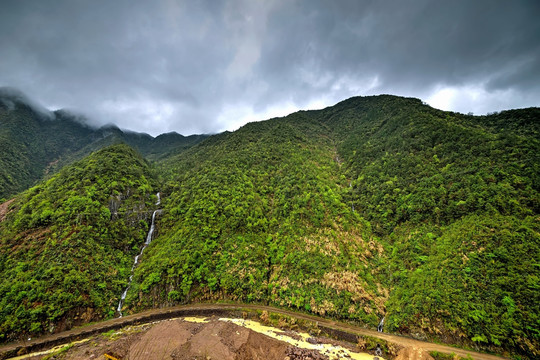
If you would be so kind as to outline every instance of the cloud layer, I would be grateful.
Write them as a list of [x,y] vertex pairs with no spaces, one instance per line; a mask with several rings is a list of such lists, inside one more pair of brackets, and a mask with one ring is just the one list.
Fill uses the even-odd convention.
[[16,87],[49,108],[68,108],[85,113],[97,124],[114,123],[123,128],[157,134],[171,130],[185,134],[210,133],[234,129],[246,122],[289,113],[297,109],[323,107],[352,96],[385,93],[418,97],[439,108],[463,112],[484,113],[503,109],[540,105],[540,1],[461,0],[447,1],[413,0],[396,1],[382,0],[364,1],[284,0],[180,1],[74,0],[28,1],[4,0],[0,15],[0,86]]

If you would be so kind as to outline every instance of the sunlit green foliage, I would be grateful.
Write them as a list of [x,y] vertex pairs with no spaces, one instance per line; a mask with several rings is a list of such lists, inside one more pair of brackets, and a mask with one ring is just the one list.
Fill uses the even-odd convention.
[[21,194],[11,206],[12,210],[0,226],[0,340],[12,339],[21,334],[38,334],[42,332],[68,328],[75,324],[114,315],[114,310],[120,293],[127,284],[133,258],[144,239],[151,210],[147,207],[155,201],[152,176],[148,164],[129,147],[122,145],[102,150],[75,164],[66,168],[46,182],[36,186]]

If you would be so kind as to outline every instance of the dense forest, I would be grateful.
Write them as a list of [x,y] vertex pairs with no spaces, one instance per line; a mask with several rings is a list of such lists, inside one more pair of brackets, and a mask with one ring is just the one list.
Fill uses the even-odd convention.
[[369,225],[342,200],[344,189],[348,188],[347,180],[342,176],[332,141],[326,134],[325,127],[312,122],[300,113],[291,118],[247,125],[234,133],[217,136],[189,150],[187,154],[169,160],[162,165],[164,176],[170,179],[164,186],[165,199],[163,216],[160,220],[160,235],[135,274],[139,292],[133,291],[128,299],[138,310],[164,302],[183,302],[189,299],[228,299],[269,303],[313,312],[318,314],[345,317],[376,325],[383,315],[387,291],[377,279],[378,264],[385,249],[372,238]]
[[[115,138],[130,145],[114,145],[106,135],[77,149],[68,149],[57,165],[68,164],[35,186],[16,196],[0,226],[0,338],[5,341],[23,334],[39,334],[117,315],[116,306],[130,274],[131,265],[145,237],[157,190],[162,194],[155,239],[146,249],[124,303],[123,313],[189,302],[227,300],[269,304],[356,322],[374,328],[385,316],[385,331],[531,358],[540,356],[540,158],[540,108],[505,111],[487,116],[472,116],[436,110],[415,99],[385,95],[352,98],[324,110],[298,112],[282,118],[248,124],[236,131],[211,136],[180,139],[173,134],[145,142],[143,135]],[[12,194],[15,167],[4,168],[3,194]],[[20,111],[3,108],[2,118],[20,122]],[[0,160],[7,162],[14,143],[5,142]],[[108,132],[125,132],[111,127]]]
[[0,337],[4,340],[21,333],[35,334],[65,329],[77,324],[115,315],[114,306],[121,288],[125,287],[133,259],[147,230],[155,197],[154,192],[155,181],[148,163],[126,145],[118,145],[98,151],[83,160],[63,169],[49,180],[31,188],[17,197],[10,206],[12,210],[2,224],[0,239]]
[[539,129],[540,109],[526,109],[479,117],[444,112],[430,108],[413,99],[401,99],[385,96],[374,99],[352,99],[339,105],[320,114],[343,140],[337,149],[347,161],[347,174],[352,178],[350,198],[356,209],[370,222],[375,233],[391,250],[387,262],[386,283],[392,292],[387,305],[389,330],[406,333],[415,332],[431,334],[447,342],[457,342],[467,339],[478,345],[488,345],[516,347],[529,354],[537,354],[540,332],[540,291],[539,277],[540,244],[538,215],[540,206]]

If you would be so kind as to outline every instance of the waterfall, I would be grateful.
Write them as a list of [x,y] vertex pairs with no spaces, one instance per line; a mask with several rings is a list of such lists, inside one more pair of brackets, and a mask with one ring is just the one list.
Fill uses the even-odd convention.
[[157,201],[155,205],[158,206],[156,205],[160,205],[161,202],[160,193],[159,191],[156,195],[157,195]]
[[[353,212],[355,211],[354,206],[353,200],[352,199],[352,195],[351,197],[351,208]],[[352,192],[352,179],[349,183],[349,189],[350,187]]]
[[[131,270],[131,274],[129,278],[128,284],[122,294],[117,308],[117,312],[119,313],[119,317],[122,317],[122,313],[121,311],[126,297],[132,281],[133,276],[133,272],[139,261],[139,259],[142,255],[146,247],[151,243],[155,226],[155,219],[156,215],[162,211],[160,210],[155,210],[152,215],[151,225],[145,241],[141,250],[139,254],[135,256],[133,264]],[[156,205],[160,205],[160,196],[158,192],[157,194],[158,200]]]
[[384,322],[385,317],[383,317],[380,322],[377,329],[378,332],[383,332],[383,328]]

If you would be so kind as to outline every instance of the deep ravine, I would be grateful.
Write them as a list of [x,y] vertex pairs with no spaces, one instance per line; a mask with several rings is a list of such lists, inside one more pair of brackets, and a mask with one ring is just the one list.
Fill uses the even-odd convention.
[[[151,225],[145,241],[141,250],[139,254],[134,258],[134,262],[131,269],[131,273],[129,279],[128,284],[121,296],[117,309],[118,315],[119,313],[119,318],[123,316],[122,313],[122,308],[133,278],[133,274],[134,270],[138,264],[139,260],[143,253],[146,247],[151,243],[155,227],[155,221],[156,215],[162,211],[159,209],[153,212],[152,216]],[[157,196],[157,201],[155,205],[160,205],[161,201],[160,194],[158,191]]]

